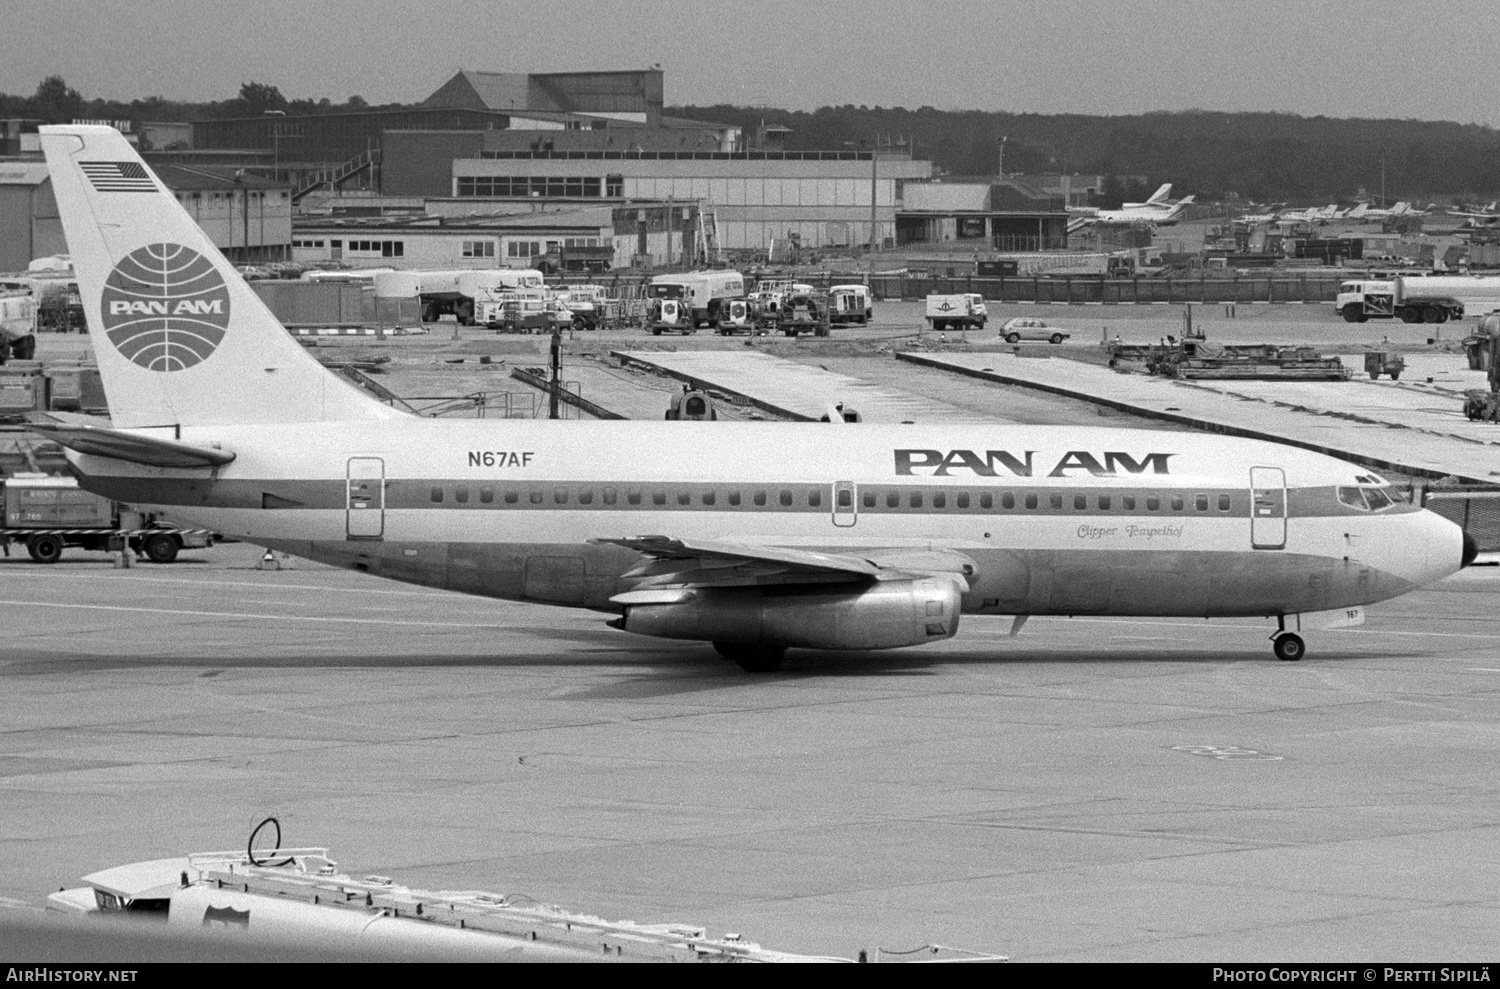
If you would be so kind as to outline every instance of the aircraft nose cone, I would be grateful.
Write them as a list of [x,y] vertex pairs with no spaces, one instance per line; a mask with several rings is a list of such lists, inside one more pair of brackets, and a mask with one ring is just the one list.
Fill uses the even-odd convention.
[[1461,567],[1466,567],[1472,564],[1478,554],[1479,550],[1478,543],[1474,536],[1465,530],[1463,534],[1463,544],[1461,562]]

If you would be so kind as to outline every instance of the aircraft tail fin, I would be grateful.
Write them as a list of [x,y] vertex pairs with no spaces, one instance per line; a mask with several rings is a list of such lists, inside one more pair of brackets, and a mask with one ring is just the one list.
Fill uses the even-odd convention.
[[377,402],[324,368],[291,337],[204,232],[116,129],[102,126],[67,125],[41,127],[42,144],[114,426],[125,427],[279,423],[391,418],[405,415]]

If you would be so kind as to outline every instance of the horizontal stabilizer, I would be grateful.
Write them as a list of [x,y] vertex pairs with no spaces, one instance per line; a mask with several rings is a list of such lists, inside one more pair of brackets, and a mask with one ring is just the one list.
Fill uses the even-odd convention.
[[235,453],[92,425],[30,422],[25,427],[79,453],[107,457],[148,466],[169,468],[219,467],[235,460]]

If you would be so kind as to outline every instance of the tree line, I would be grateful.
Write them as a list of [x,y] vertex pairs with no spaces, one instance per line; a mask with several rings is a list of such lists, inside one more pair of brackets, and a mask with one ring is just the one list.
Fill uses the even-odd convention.
[[[1394,201],[1486,201],[1500,196],[1500,131],[1486,126],[1415,120],[1309,117],[1280,113],[1234,113],[1198,110],[1117,116],[891,108],[848,105],[798,111],[723,105],[669,107],[668,115],[740,126],[752,135],[761,124],[789,127],[786,145],[791,150],[832,150],[893,147],[932,161],[942,175],[995,176],[1003,153],[1006,174],[1059,172],[1108,176],[1100,205],[1111,208],[1171,181],[1175,196],[1193,194],[1206,201],[1234,198],[1257,202],[1317,203],[1351,199],[1359,190]],[[173,101],[158,97],[128,101],[86,99],[57,75],[46,78],[31,96],[0,95],[0,117],[24,117],[55,123],[79,118],[190,122],[214,118],[259,116],[271,110],[300,115],[411,107],[418,104],[389,104],[374,108],[358,95],[338,104],[327,99],[287,98],[275,85],[246,81],[233,99],[204,102]]]

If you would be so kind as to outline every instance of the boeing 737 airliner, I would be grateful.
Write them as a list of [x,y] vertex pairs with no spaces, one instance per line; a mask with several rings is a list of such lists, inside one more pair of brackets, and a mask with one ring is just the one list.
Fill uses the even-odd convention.
[[35,426],[64,445],[84,488],[118,500],[165,507],[172,517],[284,552],[407,582],[479,595],[613,612],[612,626],[643,635],[705,641],[749,671],[774,671],[788,647],[862,650],[909,646],[953,637],[961,615],[1027,615],[1262,616],[1276,620],[1275,654],[1286,661],[1302,657],[1301,617],[1385,600],[1444,577],[1472,559],[1475,545],[1452,523],[1407,503],[1393,487],[1363,467],[1281,445],[1198,434],[1068,427],[441,420],[395,412],[322,368],[281,326],[119,134],[103,126],[52,126],[41,137],[111,410],[108,428],[81,417]]

